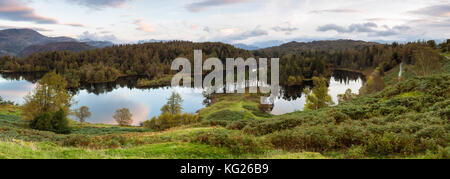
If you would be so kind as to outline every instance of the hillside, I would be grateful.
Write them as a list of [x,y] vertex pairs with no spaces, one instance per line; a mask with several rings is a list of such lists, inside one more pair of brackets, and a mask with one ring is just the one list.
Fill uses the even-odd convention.
[[44,44],[55,42],[76,42],[76,40],[71,38],[65,37],[47,37],[33,30],[29,29],[8,29],[4,30],[0,30],[0,56],[9,55],[16,56],[24,49],[31,45]]
[[[79,53],[74,53],[69,51],[49,52],[44,52],[23,58],[19,59],[4,57],[0,61],[0,69],[18,72],[29,72],[48,71],[55,70],[65,76],[71,87],[78,87],[81,82],[92,83],[115,82],[119,77],[134,76],[145,77],[149,79],[159,78],[177,73],[178,72],[170,70],[172,61],[179,57],[186,57],[193,62],[194,50],[202,49],[204,54],[203,59],[211,57],[217,57],[221,59],[225,59],[229,57],[241,57],[246,58],[252,56],[251,52],[236,48],[231,45],[220,43],[197,43],[181,41],[173,41],[171,42],[147,43],[143,44],[121,45],[84,51]],[[32,49],[30,53],[40,51],[46,51],[53,50],[53,47],[37,46]],[[84,44],[82,45],[75,43],[62,43],[71,45],[61,47],[76,47],[77,50],[89,48]],[[53,57],[53,60],[48,60],[49,55]]]
[[95,48],[102,48],[106,47],[113,46],[113,43],[106,41],[93,41],[88,39],[84,39],[79,41],[75,39],[67,37],[48,37],[41,34],[36,31],[29,29],[7,29],[5,30],[0,30],[0,57],[5,56],[14,56],[25,57],[31,54],[43,52],[54,51],[63,51],[67,50],[75,52],[78,52]]
[[413,77],[397,84],[390,86],[378,93],[358,98],[339,105],[314,111],[296,112],[280,116],[263,115],[258,109],[255,96],[240,94],[220,97],[216,103],[200,111],[202,122],[195,125],[177,127],[157,133],[141,127],[122,127],[110,125],[72,123],[73,134],[63,135],[30,129],[21,116],[21,108],[16,106],[0,106],[0,158],[52,159],[73,158],[103,158],[194,159],[264,159],[345,158],[450,158],[450,125],[449,120],[450,76],[446,74],[427,77]]
[[302,152],[287,152],[263,147],[259,149],[242,151],[238,151],[239,146],[214,146],[202,143],[198,136],[208,132],[219,133],[229,132],[225,129],[220,127],[184,127],[176,128],[161,132],[153,132],[141,127],[121,127],[112,125],[92,124],[86,124],[82,125],[76,122],[72,122],[73,133],[69,135],[61,135],[48,132],[34,130],[27,128],[27,122],[21,119],[20,114],[21,108],[12,106],[0,106],[0,159],[222,159],[245,158],[255,159],[274,158],[284,159],[326,158],[318,153]]
[[254,53],[261,54],[275,54],[273,53],[282,54],[290,53],[292,54],[299,53],[307,51],[313,51],[311,50],[322,52],[328,52],[334,50],[334,51],[343,50],[354,49],[358,49],[369,46],[375,45],[378,43],[361,41],[349,40],[328,40],[327,41],[323,41],[301,42],[295,42],[295,41],[284,44],[278,46],[261,49]]
[[23,50],[17,55],[20,57],[27,57],[28,55],[40,53],[44,52],[59,51],[66,51],[66,50],[74,52],[80,52],[82,51],[94,49],[96,47],[91,46],[86,43],[72,42],[51,42],[53,43],[43,44],[33,45],[29,46]]

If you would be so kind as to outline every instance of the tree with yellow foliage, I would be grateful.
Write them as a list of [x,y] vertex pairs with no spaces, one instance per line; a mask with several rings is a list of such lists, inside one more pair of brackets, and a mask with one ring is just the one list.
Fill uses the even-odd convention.
[[63,110],[65,114],[69,114],[73,95],[69,93],[66,89],[67,84],[64,78],[57,74],[53,71],[54,72],[47,73],[37,84],[33,92],[25,97],[25,103],[23,109],[24,119],[29,120],[33,120],[37,116],[43,113],[54,113],[60,110]]

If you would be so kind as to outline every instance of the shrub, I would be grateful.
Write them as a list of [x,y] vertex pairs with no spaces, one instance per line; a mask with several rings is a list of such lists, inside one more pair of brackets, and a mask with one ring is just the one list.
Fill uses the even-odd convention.
[[324,127],[320,126],[312,126],[310,127],[296,128],[291,130],[287,130],[275,133],[270,135],[269,139],[274,146],[284,149],[289,150],[303,150],[307,151],[320,152],[327,151],[331,149],[335,146],[335,138],[329,135],[327,131]]
[[55,113],[49,112],[47,113],[43,113],[37,116],[30,124],[30,128],[38,130],[56,132],[54,133],[63,134],[67,134],[71,133],[71,129],[69,126],[69,122],[64,111],[62,109]]
[[372,153],[381,154],[379,155],[400,154],[404,154],[406,155],[414,153],[416,149],[415,146],[415,142],[414,137],[403,133],[386,133],[382,135],[372,135],[370,136],[368,141],[367,142],[367,152]]
[[142,123],[142,126],[146,128],[155,130],[160,131],[175,127],[176,127],[184,125],[194,124],[199,122],[199,117],[198,115],[185,113],[186,114],[178,114],[174,115],[169,113],[166,113],[159,116],[160,117],[155,117],[150,120],[146,121]]
[[257,138],[252,136],[246,135],[239,131],[219,130],[213,130],[215,131],[200,132],[193,136],[197,136],[190,142],[202,143],[200,144],[205,144],[217,147],[225,147],[230,149],[234,153],[239,153],[237,154],[246,153],[260,153],[264,151],[265,147],[263,141]]
[[241,130],[246,126],[249,121],[245,120],[242,120],[238,121],[234,121],[230,123],[226,126],[227,129],[232,130]]
[[117,148],[128,146],[133,144],[142,143],[146,143],[142,141],[138,141],[140,139],[128,138],[122,135],[113,134],[113,135],[98,136],[90,137],[92,136],[77,135],[64,140],[63,144],[64,146],[85,148],[96,149]]
[[1,106],[10,105],[15,105],[15,103],[11,101],[5,101],[0,95],[0,104]]

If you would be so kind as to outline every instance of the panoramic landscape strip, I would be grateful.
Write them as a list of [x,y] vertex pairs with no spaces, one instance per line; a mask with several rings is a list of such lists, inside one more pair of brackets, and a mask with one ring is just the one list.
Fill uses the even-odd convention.
[[[450,2],[444,1],[377,2],[334,1],[216,0],[169,1],[117,0],[106,1],[68,0],[52,3],[40,1],[2,0],[0,4],[0,159],[450,159]],[[241,174],[242,166],[251,174],[269,174],[274,166],[263,162],[249,165],[230,164],[224,170],[218,166],[198,166],[191,162],[178,167],[179,174],[202,174],[208,176],[227,171]],[[59,8],[65,11],[50,11]]]

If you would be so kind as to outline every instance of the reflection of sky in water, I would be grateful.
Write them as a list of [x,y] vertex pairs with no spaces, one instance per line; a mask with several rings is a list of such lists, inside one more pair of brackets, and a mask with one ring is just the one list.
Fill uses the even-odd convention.
[[[359,94],[359,90],[363,85],[363,81],[360,77],[358,80],[350,80],[346,83],[343,81],[337,81],[333,76],[330,81],[329,92],[329,93],[332,97],[333,101],[337,104],[338,104],[338,96],[339,94],[343,94],[345,93],[347,89],[351,89],[353,93]],[[275,100],[274,110],[273,108],[272,113],[272,114],[276,115],[280,115],[293,112],[295,111],[299,111],[303,110],[304,107],[306,102],[306,98],[304,93],[302,93],[302,97],[295,100],[286,100],[281,97]]]
[[148,89],[144,90],[138,89],[120,88],[106,94],[96,95],[92,93],[89,93],[85,90],[79,92],[75,97],[75,99],[78,103],[73,108],[78,108],[81,106],[87,106],[92,110],[91,122],[112,124],[116,123],[112,117],[115,111],[122,108],[129,108],[133,115],[134,124],[138,124],[155,116],[160,115],[160,110],[174,90],[180,94],[184,101],[182,105],[183,109],[183,112],[194,113],[204,107],[203,102],[204,98],[202,93],[195,93],[193,89],[185,88],[170,88]]
[[17,103],[21,104],[25,103],[23,98],[30,92],[34,89],[35,85],[25,80],[16,81],[14,80],[7,80],[3,78],[0,77],[0,95],[4,100],[8,100],[13,101]]
[[[125,108],[129,108],[133,115],[134,124],[150,119],[151,117],[160,115],[160,110],[174,90],[180,94],[184,101],[182,105],[183,107],[183,112],[194,113],[205,106],[203,104],[204,98],[201,91],[188,88],[183,88],[170,88],[148,89],[143,90],[139,89],[119,88],[108,93],[98,95],[91,93],[89,93],[85,90],[80,91],[73,99],[78,103],[72,107],[77,109],[81,106],[88,106],[92,113],[92,115],[88,122],[114,124],[115,122],[112,117],[117,109]],[[18,81],[5,79],[0,77],[0,95],[6,100],[10,100],[20,104],[24,103],[23,99],[27,94],[33,90],[35,85],[27,81],[23,80]]]
[[[80,91],[74,98],[78,103],[72,107],[77,109],[81,106],[88,106],[92,112],[92,116],[88,121],[94,123],[101,123],[114,124],[115,122],[112,116],[117,109],[125,108],[129,108],[133,115],[134,124],[150,119],[152,117],[160,115],[160,110],[175,89],[180,94],[184,100],[183,105],[183,112],[194,113],[204,107],[203,103],[204,99],[201,89],[183,88],[170,88],[170,87],[155,89],[130,89],[126,87],[116,89],[111,92],[97,95],[92,93],[89,93],[85,90]],[[6,80],[0,76],[0,95],[6,100],[10,100],[20,104],[24,102],[23,98],[32,91],[35,85],[25,80]],[[346,83],[343,81],[338,81],[333,76],[330,82],[329,93],[332,97],[334,102],[338,102],[337,96],[344,93],[347,89],[351,88],[353,93],[358,93],[363,84],[362,79],[354,80],[350,80]],[[286,100],[280,97],[276,100],[272,114],[278,115],[296,111],[303,110],[306,99],[303,93],[302,97],[295,100]]]

